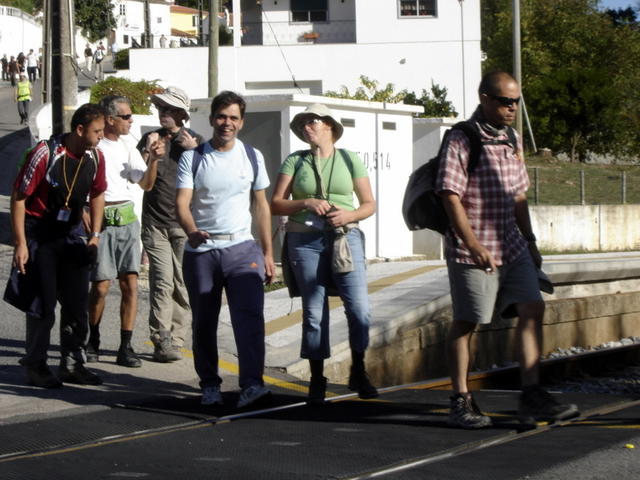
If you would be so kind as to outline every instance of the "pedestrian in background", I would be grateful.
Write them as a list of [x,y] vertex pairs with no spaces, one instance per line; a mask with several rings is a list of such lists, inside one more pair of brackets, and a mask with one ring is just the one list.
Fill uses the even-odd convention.
[[[378,396],[377,390],[371,383],[366,372],[364,359],[369,340],[370,313],[367,288],[364,234],[358,227],[358,222],[374,215],[376,206],[366,168],[357,154],[334,147],[344,129],[325,105],[315,104],[295,116],[290,125],[297,137],[309,144],[310,149],[295,152],[288,156],[282,164],[271,202],[273,214],[288,216],[285,259],[292,269],[297,287],[302,297],[303,313],[301,357],[309,360],[311,375],[308,397],[308,404],[316,405],[324,403],[327,380],[324,376],[324,360],[330,357],[328,296],[330,287],[335,288],[343,301],[348,322],[352,362],[348,385],[351,390],[357,391],[360,398],[374,398]],[[353,198],[355,192],[360,205],[355,209]]]
[[90,44],[87,43],[85,48],[84,51],[85,64],[85,68],[87,72],[91,72],[92,70],[93,51],[92,50]]
[[26,62],[27,68],[28,78],[30,82],[35,82],[37,78],[38,59],[36,54],[33,49],[30,49],[26,57]]
[[32,97],[32,91],[31,84],[24,73],[19,75],[19,80],[16,87],[16,97],[17,107],[20,118],[20,125],[24,124],[28,122],[29,112],[29,108]]
[[1,60],[2,72],[2,80],[9,80],[9,61],[6,54],[4,54]]
[[93,58],[95,67],[95,71],[94,75],[96,80],[103,80],[103,67],[102,63],[104,59],[106,50],[101,41],[96,48],[94,52]]
[[8,65],[8,70],[9,76],[11,83],[12,86],[16,86],[17,81],[19,73],[19,67],[16,58],[13,56],[11,56]]

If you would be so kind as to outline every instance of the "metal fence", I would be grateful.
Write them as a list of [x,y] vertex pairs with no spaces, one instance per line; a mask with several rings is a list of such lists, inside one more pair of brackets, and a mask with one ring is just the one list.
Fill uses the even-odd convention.
[[531,185],[528,194],[530,204],[563,205],[628,204],[626,203],[640,204],[640,167],[630,166],[625,169],[614,170],[596,167],[592,169],[563,168],[551,169],[536,167],[528,168]]

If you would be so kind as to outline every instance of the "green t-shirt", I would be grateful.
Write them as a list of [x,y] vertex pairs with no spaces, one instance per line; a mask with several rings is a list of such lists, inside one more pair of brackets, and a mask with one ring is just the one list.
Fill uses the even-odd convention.
[[[349,161],[345,160],[339,151],[335,149],[335,154],[328,158],[319,158],[320,174],[330,203],[342,209],[351,211],[355,209],[353,201],[354,186],[353,179],[368,177],[368,173],[363,163],[356,153],[346,150]],[[298,200],[317,197],[318,190],[313,165],[313,156],[308,149],[292,153],[285,160],[281,166],[279,173],[294,177],[292,185],[292,196],[294,200]],[[290,216],[289,219],[303,224],[309,212],[305,209]]]

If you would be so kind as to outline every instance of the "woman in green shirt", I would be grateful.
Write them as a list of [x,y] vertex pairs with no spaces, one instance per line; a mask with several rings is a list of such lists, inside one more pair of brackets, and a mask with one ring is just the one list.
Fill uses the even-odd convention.
[[[325,105],[314,104],[294,117],[290,126],[293,132],[310,146],[309,150],[297,151],[288,156],[281,167],[271,202],[272,214],[288,215],[286,250],[282,255],[288,257],[303,304],[303,324],[301,357],[310,361],[311,378],[307,403],[314,405],[324,404],[327,379],[323,375],[324,359],[330,358],[328,296],[330,287],[335,289],[343,301],[347,318],[352,359],[349,388],[358,392],[360,398],[375,398],[379,394],[366,375],[364,356],[369,340],[369,323],[370,315],[365,267],[364,239],[357,222],[374,215],[376,206],[366,168],[355,153],[335,148],[334,143],[342,136],[343,128]],[[353,201],[354,192],[358,198],[359,206],[355,208]]]
[[31,85],[24,73],[21,73],[16,88],[16,99],[18,111],[20,118],[20,124],[27,123],[29,115],[29,106],[31,99],[32,92],[31,89]]

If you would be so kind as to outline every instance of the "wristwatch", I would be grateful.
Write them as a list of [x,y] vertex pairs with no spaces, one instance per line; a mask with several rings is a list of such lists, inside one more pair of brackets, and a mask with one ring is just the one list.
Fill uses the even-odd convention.
[[99,232],[91,232],[89,236],[91,237],[89,238],[98,238],[98,240],[101,236],[101,233]]

